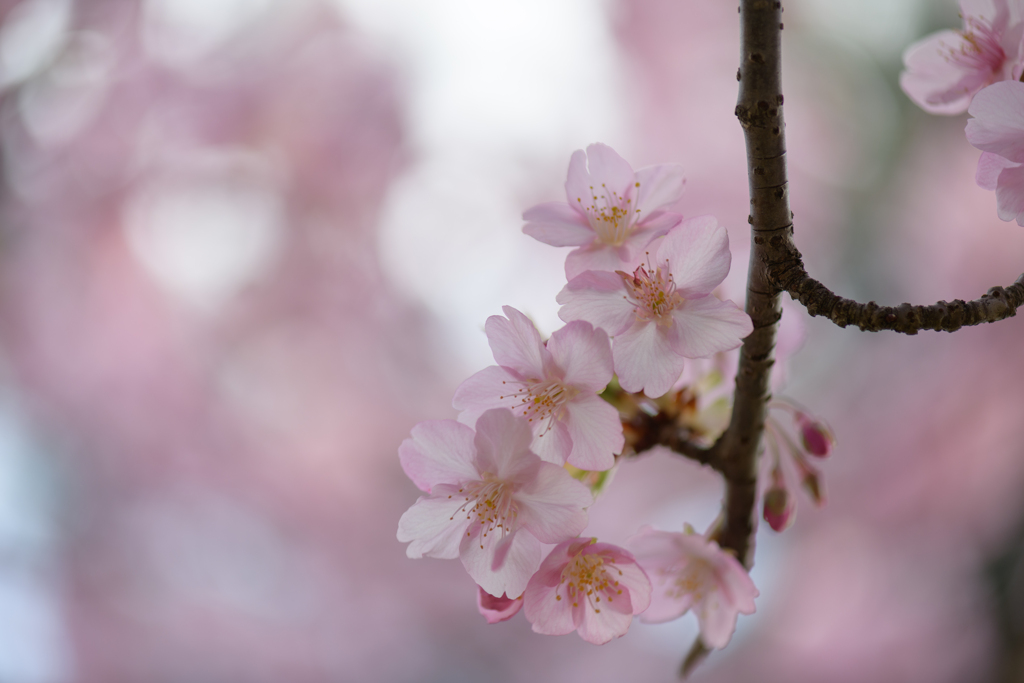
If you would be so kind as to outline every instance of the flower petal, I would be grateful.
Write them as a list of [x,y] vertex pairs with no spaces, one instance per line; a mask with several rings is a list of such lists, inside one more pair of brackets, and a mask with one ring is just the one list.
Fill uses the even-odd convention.
[[731,256],[726,228],[719,225],[715,216],[705,215],[685,220],[672,230],[658,243],[656,262],[660,264],[667,260],[677,290],[684,298],[698,298],[711,293],[727,276],[731,265]]
[[542,463],[535,479],[515,494],[519,507],[517,520],[522,527],[544,543],[560,543],[581,533],[586,527],[588,519],[584,508],[592,504],[594,498],[587,487],[572,477],[564,468],[548,463]]
[[653,212],[669,208],[681,198],[684,190],[685,182],[683,167],[677,164],[662,164],[638,169],[635,174],[635,182],[640,184],[636,192],[636,209],[640,209],[640,220],[644,221]]
[[676,352],[688,358],[700,358],[710,356],[717,352],[731,350],[741,345],[743,339],[753,331],[751,318],[731,301],[721,301],[710,295],[699,299],[689,299],[672,312],[677,332],[677,344],[673,347]]
[[1004,169],[1013,167],[1018,165],[999,155],[989,152],[983,152],[979,159],[975,178],[977,185],[984,189],[992,191],[997,190],[997,183],[999,175]]
[[510,306],[502,306],[506,317],[492,316],[486,320],[485,329],[492,352],[498,364],[519,373],[525,379],[543,379],[547,353],[543,346],[539,333],[531,320],[519,311]]
[[[421,497],[400,517],[397,538],[400,542],[411,542],[407,549],[407,556],[411,558],[432,557],[442,559],[453,559],[459,556],[459,547],[470,521],[458,512],[465,501],[462,497],[456,495],[457,488],[441,496]],[[441,486],[438,490],[444,490],[446,486]]]
[[989,86],[978,92],[972,100],[968,111],[974,118],[968,121],[966,128],[967,137],[970,144],[986,152],[991,152],[1018,163],[1024,163],[1024,83],[1013,81],[1003,81]]
[[472,429],[453,420],[430,420],[416,424],[411,431],[411,439],[404,440],[399,448],[400,463],[407,476],[423,491],[430,492],[433,486],[444,483],[452,484],[476,479],[478,474],[473,464],[475,459],[474,434]]
[[454,408],[461,411],[458,419],[461,424],[473,426],[481,414],[487,410],[501,407],[512,408],[517,400],[511,396],[520,388],[521,384],[510,372],[499,366],[489,366],[468,378],[456,389],[452,402]]
[[477,454],[474,464],[480,474],[489,473],[499,479],[507,481],[527,480],[534,475],[534,471],[541,463],[541,459],[529,450],[533,437],[529,424],[525,418],[516,418],[509,409],[492,409],[483,413],[477,420],[474,442]]
[[477,585],[477,602],[478,610],[486,620],[488,624],[495,624],[509,619],[519,612],[525,602],[521,597],[514,599],[509,598],[504,594],[500,597],[492,596]]
[[629,250],[625,246],[619,247],[610,246],[596,241],[593,245],[571,251],[567,256],[565,264],[565,273],[568,281],[589,270],[600,271],[613,271],[628,267],[629,261]]
[[997,210],[1000,219],[1007,221],[1016,219],[1018,224],[1024,226],[1024,166],[1020,165],[1004,169],[999,175],[996,188]]
[[645,219],[634,227],[634,232],[624,243],[619,253],[624,253],[623,260],[632,265],[641,262],[649,261],[645,252],[652,253],[656,250],[654,240],[665,235],[673,228],[679,225],[684,218],[681,214],[663,211],[659,211],[649,215]]
[[566,405],[568,416],[566,421],[572,442],[572,449],[568,459],[570,464],[581,469],[593,471],[603,471],[611,468],[615,462],[614,455],[621,453],[624,443],[622,423],[618,411],[606,401],[594,394],[580,396]]
[[597,271],[587,271],[570,280],[557,296],[555,301],[562,305],[559,311],[559,316],[563,321],[584,320],[614,336],[629,329],[636,317],[634,307],[626,298],[625,286],[620,276],[613,272]]
[[564,202],[548,202],[528,209],[523,215],[523,219],[527,222],[522,229],[524,233],[542,242],[556,247],[589,245],[595,238],[595,234],[584,214]]
[[590,187],[593,183],[587,170],[587,156],[584,150],[575,150],[571,156],[569,164],[565,186],[567,202],[569,206],[574,207],[586,207],[591,206],[593,193]]
[[561,371],[561,378],[564,383],[585,392],[598,392],[604,390],[613,377],[613,363],[610,343],[606,332],[599,328],[595,329],[589,322],[579,320],[570,322],[562,328],[554,332],[547,343],[547,349],[551,353],[555,364]]
[[960,114],[966,110],[975,91],[983,85],[986,74],[960,65],[954,60],[949,59],[950,52],[964,49],[966,45],[963,35],[959,31],[946,30],[931,35],[909,46],[903,53],[904,72],[900,75],[900,86],[910,99],[927,112],[934,114],[947,115]]
[[634,183],[635,174],[628,162],[610,147],[602,143],[595,143],[587,146],[587,159],[589,173],[595,194],[599,197],[604,193],[609,195],[616,194],[620,197],[632,196],[635,192]]
[[679,377],[685,364],[685,359],[674,349],[681,344],[676,337],[679,325],[669,328],[654,322],[642,322],[638,321],[628,331],[616,336],[613,348],[614,366],[622,388],[630,392],[644,391],[648,397],[655,398],[666,393]]
[[531,624],[534,632],[546,635],[564,635],[572,632],[576,627],[572,615],[572,606],[570,601],[564,598],[558,599],[557,592],[561,572],[568,562],[564,552],[556,548],[545,560],[536,574],[530,579],[523,597],[525,616]]
[[[597,608],[591,606],[587,600],[581,600],[574,610],[574,619],[577,623],[577,631],[582,639],[596,645],[602,645],[618,637],[625,635],[632,620],[632,610],[624,613],[616,609],[610,608],[603,602],[598,604]],[[628,596],[624,592],[620,604],[627,604]]]
[[553,420],[549,423],[545,420],[533,423],[534,436],[531,448],[543,461],[560,466],[564,465],[572,450],[572,440],[567,426],[562,420]]
[[519,595],[523,593],[530,578],[536,572],[541,560],[541,544],[531,533],[521,531],[514,534],[511,542],[502,549],[505,554],[504,561],[498,569],[494,568],[495,553],[503,540],[499,532],[489,533],[486,538],[478,532],[473,535],[462,535],[459,555],[466,570],[476,583],[487,592],[497,597],[503,594]]
[[700,637],[706,646],[716,649],[722,649],[728,644],[735,629],[738,615],[737,611],[723,600],[723,596],[718,591],[712,591],[694,605],[693,609],[697,616],[700,629]]

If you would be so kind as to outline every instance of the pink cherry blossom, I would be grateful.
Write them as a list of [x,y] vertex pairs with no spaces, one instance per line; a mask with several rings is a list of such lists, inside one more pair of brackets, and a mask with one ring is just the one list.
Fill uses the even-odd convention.
[[507,317],[493,316],[486,321],[485,330],[498,366],[491,366],[470,377],[456,391],[452,406],[462,411],[459,420],[470,425],[487,409],[508,406],[515,414],[527,417],[534,434],[532,449],[545,460],[560,465],[567,462],[583,470],[599,471],[611,468],[624,443],[621,421],[617,410],[597,395],[606,388],[613,376],[613,361],[607,333],[582,321],[572,322],[554,333],[545,345],[531,320],[515,309],[506,305],[503,309]]
[[482,588],[477,585],[477,606],[480,613],[490,625],[510,619],[519,612],[523,605],[522,596],[513,599],[504,594],[500,597],[493,596]]
[[1021,3],[1016,0],[961,0],[961,12],[965,26],[959,31],[946,30],[931,35],[907,48],[903,56],[905,71],[901,74],[900,83],[905,93],[917,104],[930,113],[952,115],[964,112],[977,91],[997,81],[1018,80],[1024,67],[1021,42],[1024,26]]
[[541,543],[554,544],[576,535],[586,527],[587,516],[583,509],[592,503],[592,494],[561,467],[545,462],[529,450],[532,435],[528,422],[505,409],[486,411],[477,422],[477,431],[453,420],[424,421],[413,427],[412,438],[403,442],[398,450],[403,470],[419,488],[430,495],[420,498],[399,520],[398,541],[410,543],[406,551],[409,558],[432,557],[446,559],[460,557],[469,575],[490,595],[521,595],[527,582],[541,562]]
[[755,610],[754,600],[759,594],[747,572],[733,555],[722,550],[717,543],[695,533],[688,527],[685,533],[660,531],[645,525],[629,542],[637,560],[654,583],[651,605],[641,618],[646,623],[660,623],[676,619],[692,609],[698,619],[701,640],[708,647],[720,649],[727,645],[735,628],[738,614],[752,614]]
[[524,233],[550,245],[579,247],[568,255],[565,266],[567,280],[587,270],[616,270],[632,260],[654,238],[664,234],[681,221],[682,215],[664,210],[681,198],[685,181],[681,166],[668,164],[646,167],[635,172],[626,161],[607,145],[596,143],[583,150],[576,150],[571,157],[565,186],[567,202],[551,202],[538,205],[524,212]]
[[666,393],[681,375],[685,358],[701,358],[738,347],[753,328],[749,316],[730,301],[722,301],[710,294],[728,274],[731,260],[726,230],[710,215],[687,220],[650,245],[646,264],[637,266],[633,273],[588,271],[572,279],[558,295],[559,315],[565,321],[585,320],[605,330],[614,338],[613,351],[614,368],[622,387],[631,392],[644,391],[649,397],[658,397]]
[[972,102],[968,111],[974,117],[967,122],[966,131],[968,142],[983,151],[977,168],[976,181],[980,187],[996,191],[997,211],[999,218],[1005,221],[1016,220],[1018,224],[1024,226],[1024,132],[1024,83],[1013,81],[993,84],[979,92]]
[[530,580],[523,597],[525,613],[535,632],[548,635],[564,635],[576,630],[583,639],[594,644],[603,644],[626,633],[634,615],[644,612],[650,603],[651,583],[632,555],[622,548],[607,543],[597,543],[595,538],[574,538],[560,544],[552,550],[537,572]]

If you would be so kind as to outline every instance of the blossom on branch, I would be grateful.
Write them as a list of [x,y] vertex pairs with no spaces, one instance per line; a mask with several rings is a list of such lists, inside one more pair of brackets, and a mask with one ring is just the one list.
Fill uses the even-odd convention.
[[652,398],[665,394],[680,377],[686,358],[702,358],[737,347],[753,328],[749,316],[730,301],[722,301],[711,294],[727,275],[731,261],[727,232],[712,215],[687,220],[650,245],[645,262],[637,264],[631,275],[625,272],[587,271],[569,281],[555,300],[562,305],[558,315],[565,321],[585,320],[605,330],[612,336],[614,368],[623,389],[630,392],[643,391]]
[[668,164],[646,167],[635,172],[626,161],[607,145],[596,143],[583,150],[576,150],[571,157],[565,186],[567,202],[547,202],[524,211],[524,233],[550,245],[579,247],[568,255],[565,266],[566,276],[568,280],[587,270],[616,270],[634,259],[652,239],[664,234],[682,220],[682,215],[664,210],[681,198],[685,181],[681,165]]
[[983,151],[977,168],[976,181],[982,188],[995,191],[998,217],[1005,221],[1016,220],[1018,224],[1024,226],[1024,141],[1024,83],[1014,81],[993,84],[977,94],[972,102],[968,111],[974,118],[969,120],[966,127],[967,140],[974,146]]
[[626,633],[634,615],[644,612],[650,603],[651,583],[632,555],[620,547],[604,543],[597,543],[595,538],[575,538],[563,542],[553,549],[530,580],[523,597],[525,614],[535,632],[548,635],[564,635],[576,630],[583,639],[594,644],[603,644]]
[[504,409],[486,411],[477,422],[476,431],[453,420],[422,421],[412,429],[412,438],[403,442],[398,450],[402,467],[411,480],[429,495],[422,497],[400,518],[397,537],[400,542],[409,542],[408,557],[459,558],[475,582],[492,596],[521,595],[541,560],[541,543],[553,544],[578,535],[587,525],[586,507],[592,503],[592,496],[585,486],[570,476],[563,468],[543,461],[529,449],[533,437],[528,422]]
[[531,321],[517,309],[507,306],[502,309],[507,317],[491,316],[484,326],[497,365],[486,368],[467,379],[456,391],[452,405],[461,411],[460,422],[472,425],[485,410],[506,406],[516,414],[527,418],[534,435],[532,449],[545,460],[560,465],[568,463],[583,470],[597,471],[611,469],[624,444],[621,422],[617,410],[597,395],[606,388],[613,375],[612,355],[607,334],[583,321],[572,322],[554,333],[545,345]]
[[955,115],[966,111],[973,96],[986,86],[999,81],[1019,79],[1024,68],[1024,52],[1021,47],[1024,30],[1024,7],[1018,0],[960,0],[964,28],[959,31],[946,30],[931,35],[907,48],[903,56],[905,69],[900,78],[901,89],[920,107],[933,114]]
[[645,569],[653,584],[653,593],[650,607],[640,618],[646,623],[661,623],[676,619],[692,609],[698,619],[701,641],[709,648],[722,649],[728,644],[736,625],[738,614],[752,614],[755,610],[754,600],[759,594],[748,573],[733,555],[721,549],[716,542],[695,533],[688,525],[685,533],[658,531],[649,526],[643,527],[629,542],[638,562]]

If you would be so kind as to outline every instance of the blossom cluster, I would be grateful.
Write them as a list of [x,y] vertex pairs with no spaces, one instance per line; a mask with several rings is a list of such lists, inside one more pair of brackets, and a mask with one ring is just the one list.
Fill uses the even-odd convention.
[[757,591],[741,563],[709,535],[644,528],[628,543],[630,550],[583,536],[596,488],[582,483],[611,470],[626,447],[621,412],[601,395],[612,385],[648,401],[669,394],[690,359],[709,358],[738,347],[753,328],[749,316],[731,301],[722,301],[714,293],[729,272],[731,261],[727,232],[711,215],[686,218],[672,210],[685,187],[681,166],[665,164],[636,171],[607,145],[595,144],[572,154],[565,186],[566,201],[541,204],[524,212],[524,233],[550,245],[575,247],[565,260],[566,285],[556,297],[564,325],[545,341],[527,316],[509,305],[486,321],[485,331],[496,363],[465,379],[452,398],[459,419],[421,422],[398,450],[403,470],[425,494],[400,518],[398,534],[410,557],[458,558],[477,586],[477,608],[490,624],[505,620],[522,610],[536,633],[556,635],[577,631],[582,638],[598,645],[625,634],[635,615],[658,623],[694,610],[706,646],[720,648],[729,641],[739,613],[753,613]]
[[1000,219],[1024,225],[1024,85],[1020,81],[1024,73],[1024,0],[960,0],[963,30],[936,33],[910,46],[904,53],[905,70],[901,77],[901,86],[913,101],[930,113],[953,115],[967,111],[973,118],[968,121],[966,131],[967,141],[982,151],[976,174],[977,185],[996,193],[997,212]]

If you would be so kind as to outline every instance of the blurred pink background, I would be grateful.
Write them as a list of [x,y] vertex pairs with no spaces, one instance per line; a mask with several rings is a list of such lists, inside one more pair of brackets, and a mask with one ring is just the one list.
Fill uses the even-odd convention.
[[[714,213],[729,228],[735,255],[729,291],[742,292],[747,256],[747,188],[742,134],[733,116],[739,26],[733,5],[707,0],[572,0],[491,8],[468,0],[208,0],[6,0],[0,4],[0,676],[5,683],[291,681],[671,681],[697,630],[692,614],[668,626],[641,625],[605,647],[533,634],[523,618],[489,627],[476,612],[474,586],[457,561],[409,560],[395,537],[398,518],[418,495],[399,467],[396,448],[417,420],[455,417],[449,398],[460,380],[491,362],[482,323],[504,303],[528,312],[547,334],[556,328],[563,251],[536,243],[519,233],[522,208],[559,197],[570,152],[598,139],[611,144],[637,167],[672,160],[688,169],[683,214]],[[697,670],[697,681],[1015,681],[1024,673],[1024,323],[1020,318],[953,334],[872,335],[807,318],[805,347],[790,359],[785,393],[829,420],[839,441],[824,469],[829,503],[819,511],[802,498],[796,525],[781,535],[762,525],[753,577],[761,591],[756,615],[742,618],[732,644]],[[784,80],[796,235],[810,272],[846,296],[889,304],[978,297],[991,285],[1011,283],[1024,269],[1024,228],[997,220],[994,197],[972,182],[977,155],[962,135],[966,117],[934,118],[916,110],[896,86],[902,48],[927,32],[959,24],[954,3],[870,1],[850,7],[818,0],[786,3]],[[722,485],[696,464],[657,451],[619,467],[610,491],[592,507],[590,534],[621,544],[641,525],[706,527],[716,514]]]

